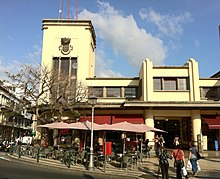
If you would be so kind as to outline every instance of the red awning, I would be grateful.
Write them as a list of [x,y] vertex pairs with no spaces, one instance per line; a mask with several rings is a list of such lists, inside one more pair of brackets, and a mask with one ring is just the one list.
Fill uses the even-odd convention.
[[220,129],[220,116],[219,116],[215,118],[206,118],[204,119],[207,124],[208,124],[210,130],[211,129]]
[[127,121],[128,122],[134,124],[144,124],[144,120],[143,117],[128,115],[123,115],[119,116],[113,116],[112,119],[112,124],[123,122]]
[[[94,123],[101,124],[110,124],[111,122],[111,116],[94,116]],[[79,119],[80,122],[91,121],[91,116],[86,116],[88,117],[80,117],[80,121]]]

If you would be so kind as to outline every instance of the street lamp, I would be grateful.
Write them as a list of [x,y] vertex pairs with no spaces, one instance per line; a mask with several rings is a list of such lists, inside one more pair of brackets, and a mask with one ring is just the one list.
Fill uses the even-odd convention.
[[94,156],[93,149],[93,132],[94,116],[94,109],[97,102],[97,97],[93,95],[89,97],[88,100],[89,104],[93,105],[92,106],[92,114],[91,129],[91,137],[90,152],[90,158],[88,168],[89,170],[93,170],[94,168],[94,158],[93,154]]

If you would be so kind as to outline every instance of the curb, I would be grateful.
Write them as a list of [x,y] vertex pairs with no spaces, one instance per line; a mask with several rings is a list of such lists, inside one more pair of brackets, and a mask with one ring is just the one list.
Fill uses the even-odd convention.
[[71,167],[69,168],[64,164],[63,164],[59,161],[53,160],[55,161],[49,161],[46,159],[41,159],[38,163],[35,159],[28,157],[23,156],[20,158],[18,158],[18,156],[7,154],[6,154],[9,158],[17,160],[17,161],[30,163],[41,166],[52,167],[55,169],[64,169],[70,172],[72,171],[76,171],[81,172],[86,174],[90,174],[103,175],[107,175],[111,174],[113,176],[135,178],[141,178],[140,176],[148,174],[153,175],[155,176],[154,172],[148,171],[140,167],[140,169],[143,171],[127,170],[121,169],[113,170],[115,169],[106,168],[106,170],[105,172],[103,168],[100,169],[96,168],[92,171],[91,170],[87,170],[83,165],[81,166],[77,164],[78,165],[71,165]]

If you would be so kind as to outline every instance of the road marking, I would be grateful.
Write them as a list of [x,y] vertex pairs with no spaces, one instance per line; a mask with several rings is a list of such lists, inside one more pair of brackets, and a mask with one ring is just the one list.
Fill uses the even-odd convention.
[[13,161],[9,159],[4,157],[0,157],[0,159],[8,161]]

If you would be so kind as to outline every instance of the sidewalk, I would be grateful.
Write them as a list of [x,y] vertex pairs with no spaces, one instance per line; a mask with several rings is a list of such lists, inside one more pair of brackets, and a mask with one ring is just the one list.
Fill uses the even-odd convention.
[[[94,173],[95,174],[107,175],[122,176],[132,178],[149,178],[149,175],[153,177],[153,178],[157,178],[158,176],[158,160],[157,158],[153,156],[153,151],[152,154],[153,158],[143,158],[143,162],[138,164],[138,166],[133,168],[123,169],[117,166],[112,162],[112,163],[107,165],[105,172],[103,167],[96,168],[92,171],[87,170],[84,165],[80,164],[74,164],[69,167],[71,168],[69,168],[64,164],[57,160],[45,158],[41,158],[38,163],[36,159],[28,157],[23,156],[19,159],[18,156],[8,154],[8,156],[14,159],[23,161],[24,162],[28,162],[43,166],[51,167],[56,168],[65,169],[69,171],[77,171],[82,172],[88,174]],[[211,164],[214,162],[220,162],[220,152],[218,151],[206,151],[208,152],[203,152],[202,155],[206,158],[199,160],[199,161],[202,171],[200,172],[201,174],[204,172],[214,170],[220,170],[218,166],[220,166],[215,164],[217,163]],[[175,178],[175,170],[173,167],[173,160],[169,160],[170,162],[169,172],[170,178]],[[188,155],[187,150],[185,153],[186,157]],[[220,171],[216,175],[220,176]],[[189,171],[190,175],[191,171]],[[187,162],[187,157],[186,160]]]

